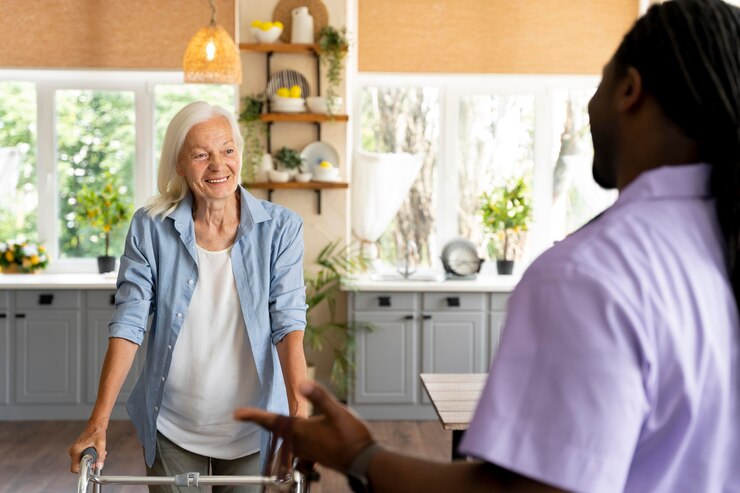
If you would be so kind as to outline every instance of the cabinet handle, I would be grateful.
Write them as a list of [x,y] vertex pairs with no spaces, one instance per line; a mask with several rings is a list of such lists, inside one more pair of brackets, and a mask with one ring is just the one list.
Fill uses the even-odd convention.
[[388,296],[380,296],[379,298],[378,296],[379,306],[384,307],[390,307],[391,305],[391,298]]
[[54,295],[52,294],[40,294],[38,303],[41,305],[50,305],[53,303]]
[[405,318],[403,319],[408,320],[412,320],[414,319],[414,315],[407,315],[403,317]]
[[25,314],[21,313],[17,313],[15,316],[15,318],[25,318],[26,316]]
[[111,294],[110,296],[110,300],[109,301],[110,305],[115,305],[115,294]]
[[423,320],[428,320],[432,319],[432,315],[426,314],[424,315],[423,316]]
[[446,299],[448,308],[449,307],[459,307],[460,305],[460,298],[458,297],[447,297]]
[[0,313],[0,319],[4,319],[7,318],[7,314],[5,313]]

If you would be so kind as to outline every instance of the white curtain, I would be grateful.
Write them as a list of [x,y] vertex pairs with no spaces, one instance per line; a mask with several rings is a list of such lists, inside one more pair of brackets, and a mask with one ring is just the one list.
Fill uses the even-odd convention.
[[403,153],[372,153],[360,150],[355,153],[352,176],[352,228],[355,235],[361,240],[366,257],[373,259],[377,258],[377,241],[394,218],[406,197],[422,166],[422,156]]
[[16,190],[20,176],[21,156],[21,151],[16,147],[0,147],[0,175],[2,178],[0,181],[0,208],[13,209],[16,202]]

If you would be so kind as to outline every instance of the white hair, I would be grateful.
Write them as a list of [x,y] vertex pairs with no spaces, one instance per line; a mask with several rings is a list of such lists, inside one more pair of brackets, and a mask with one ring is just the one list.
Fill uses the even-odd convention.
[[177,174],[178,161],[188,133],[194,126],[219,117],[224,118],[230,125],[234,142],[237,149],[239,162],[241,163],[244,141],[241,135],[238,124],[233,114],[220,106],[212,105],[202,101],[196,101],[182,108],[171,120],[165,133],[160,157],[157,182],[159,194],[151,198],[145,208],[150,217],[160,216],[164,218],[173,211],[187,195],[189,188],[185,179]]

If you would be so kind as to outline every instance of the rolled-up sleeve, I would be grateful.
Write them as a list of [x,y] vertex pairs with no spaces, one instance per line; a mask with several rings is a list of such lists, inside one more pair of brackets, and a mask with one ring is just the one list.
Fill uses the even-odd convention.
[[306,325],[306,297],[303,270],[304,243],[303,238],[303,221],[296,215],[292,214],[279,233],[279,238],[276,245],[271,273],[269,293],[269,306],[271,330],[271,341],[275,345],[290,332],[304,330]]
[[150,260],[152,258],[151,239],[147,233],[144,222],[151,219],[147,218],[144,210],[139,210],[133,217],[127,236],[123,255],[120,260],[120,266],[117,284],[117,290],[115,298],[116,308],[109,324],[109,337],[120,337],[141,345],[146,331],[148,318],[152,310],[155,284],[154,270]]

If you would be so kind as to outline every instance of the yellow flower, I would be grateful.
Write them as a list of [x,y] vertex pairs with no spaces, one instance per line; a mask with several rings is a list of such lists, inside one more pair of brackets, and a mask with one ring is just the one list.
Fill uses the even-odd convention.
[[39,256],[35,255],[33,255],[30,257],[30,261],[32,265],[36,265],[39,264],[40,261]]
[[5,257],[8,262],[12,262],[15,260],[15,256],[14,255],[11,251],[7,251],[5,254]]
[[38,248],[39,252],[43,252],[42,253],[46,251],[45,247],[43,246],[39,246]]
[[26,268],[30,267],[31,263],[31,261],[27,258],[23,258],[21,263],[24,268]]
[[104,225],[103,227],[103,231],[106,233],[110,232],[111,228],[111,226],[109,225]]

